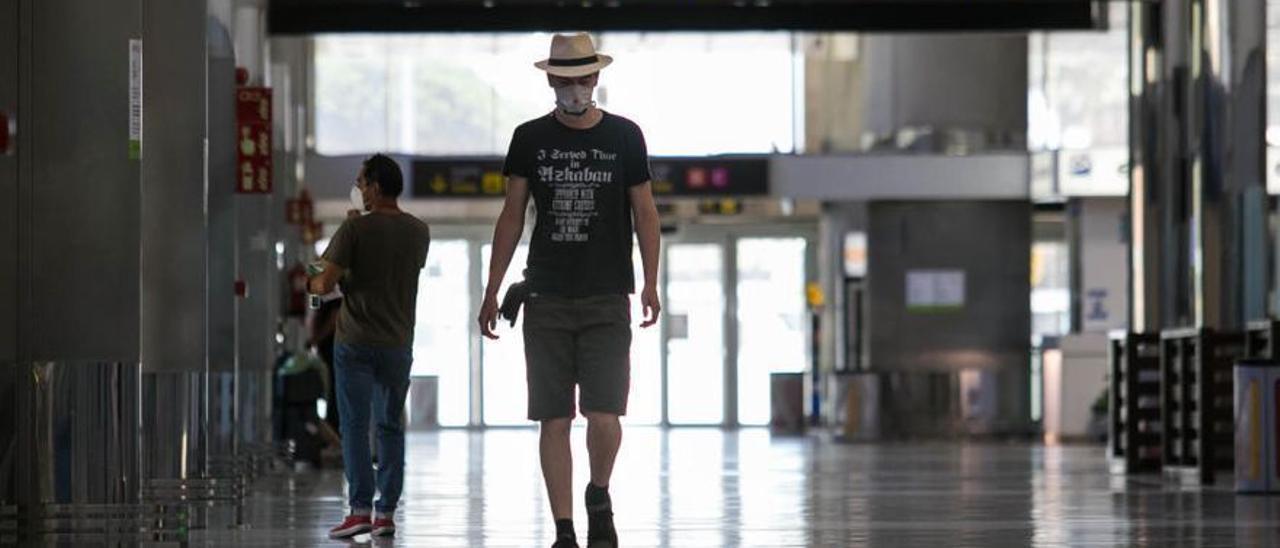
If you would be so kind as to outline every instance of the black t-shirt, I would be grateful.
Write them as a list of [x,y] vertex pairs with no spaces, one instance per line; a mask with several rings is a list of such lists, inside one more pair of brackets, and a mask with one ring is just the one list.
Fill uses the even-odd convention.
[[633,227],[629,188],[651,180],[646,144],[640,128],[628,119],[604,112],[601,121],[592,128],[581,130],[567,127],[550,114],[524,123],[515,130],[504,168],[504,175],[527,178],[537,213],[525,275],[531,291],[564,296],[585,296],[633,293],[635,285],[632,258]]

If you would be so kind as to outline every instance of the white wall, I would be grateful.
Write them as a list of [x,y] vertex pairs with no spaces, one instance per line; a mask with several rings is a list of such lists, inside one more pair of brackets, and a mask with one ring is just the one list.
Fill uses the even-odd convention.
[[1088,434],[1092,405],[1107,386],[1107,339],[1105,335],[1097,333],[1064,336],[1061,345],[1061,350],[1046,352],[1043,374],[1044,390],[1044,404],[1043,429],[1047,439],[1080,439]]
[[1127,201],[1123,198],[1089,198],[1078,201],[1079,210],[1074,218],[1078,228],[1081,281],[1077,286],[1080,292],[1081,332],[1104,333],[1113,330],[1126,328],[1128,324],[1127,272],[1128,264],[1128,249],[1125,237],[1125,217],[1127,213]]

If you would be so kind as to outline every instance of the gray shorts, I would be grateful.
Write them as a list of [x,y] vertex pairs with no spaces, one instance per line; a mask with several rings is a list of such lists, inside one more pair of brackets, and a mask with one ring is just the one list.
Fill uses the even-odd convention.
[[532,294],[526,303],[523,328],[528,388],[528,418],[534,421],[575,417],[574,388],[579,387],[579,403],[582,411],[625,415],[629,393],[631,328],[630,303],[628,295],[611,295],[576,298]]

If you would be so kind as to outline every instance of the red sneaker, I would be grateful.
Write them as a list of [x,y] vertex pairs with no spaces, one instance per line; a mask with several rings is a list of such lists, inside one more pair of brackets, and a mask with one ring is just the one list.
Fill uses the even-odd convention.
[[374,521],[372,527],[372,535],[378,537],[394,536],[396,529],[393,519],[380,517]]
[[348,515],[342,523],[329,531],[329,537],[332,539],[343,539],[369,532],[374,528],[369,515]]

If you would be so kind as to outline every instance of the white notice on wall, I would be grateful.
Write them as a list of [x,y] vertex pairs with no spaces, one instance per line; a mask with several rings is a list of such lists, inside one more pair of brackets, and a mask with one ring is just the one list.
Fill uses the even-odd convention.
[[129,42],[129,102],[129,159],[140,160],[142,155],[142,76],[143,78],[142,40],[132,38]]
[[846,233],[844,241],[844,267],[846,277],[857,278],[865,277],[867,269],[867,233],[859,231]]
[[960,270],[908,270],[906,277],[906,305],[908,310],[914,312],[947,312],[961,310],[965,303],[965,273]]

